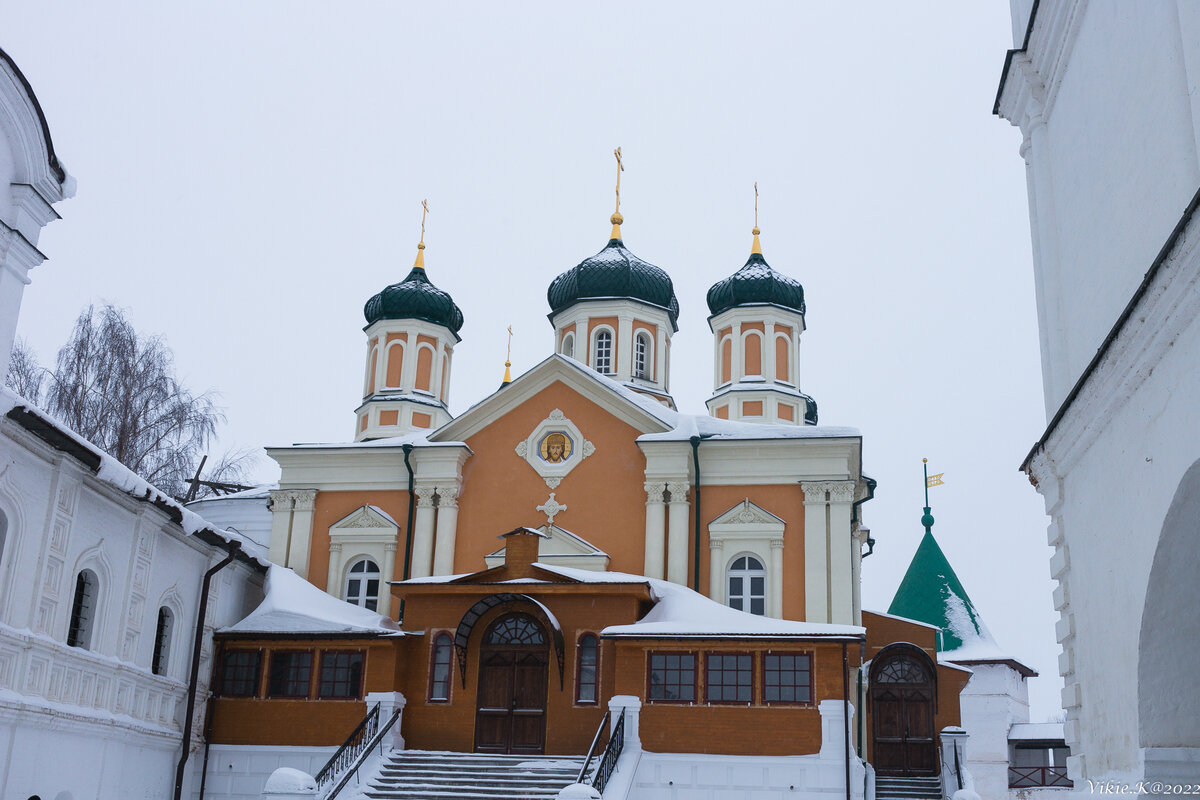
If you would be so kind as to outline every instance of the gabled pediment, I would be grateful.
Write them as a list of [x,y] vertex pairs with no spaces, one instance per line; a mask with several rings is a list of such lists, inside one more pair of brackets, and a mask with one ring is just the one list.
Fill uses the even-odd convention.
[[427,437],[430,442],[459,442],[464,441],[555,383],[563,384],[637,430],[640,434],[661,433],[674,429],[677,413],[608,379],[602,377],[586,366],[568,358],[554,354]]
[[[577,535],[556,526],[544,525],[536,530],[543,538],[539,539],[538,562],[554,566],[565,566],[606,572],[610,560],[609,555]],[[503,565],[506,551],[503,547],[486,556],[485,561],[490,569]]]
[[364,505],[330,526],[330,533],[370,530],[372,529],[394,531],[398,530],[398,525],[391,517],[376,506]]
[[718,525],[741,526],[777,526],[781,528],[785,526],[785,521],[779,517],[753,503],[748,498],[723,513],[710,523],[710,527]]

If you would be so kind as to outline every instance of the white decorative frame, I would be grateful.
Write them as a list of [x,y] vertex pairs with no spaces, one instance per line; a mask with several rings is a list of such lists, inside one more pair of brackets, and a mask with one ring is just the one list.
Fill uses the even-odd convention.
[[[579,428],[558,409],[554,409],[547,418],[539,423],[525,440],[518,443],[515,448],[516,453],[527,462],[534,471],[544,479],[550,489],[556,488],[563,478],[583,460],[596,451],[594,445],[585,439]],[[542,457],[540,445],[544,438],[551,433],[562,433],[571,441],[572,447],[561,462],[551,462]]]
[[747,498],[713,520],[708,526],[710,550],[710,598],[727,605],[728,567],[737,556],[752,555],[764,565],[766,572],[766,596],[767,616],[778,618],[782,616],[782,553],[786,523],[780,518],[753,503]]
[[380,569],[380,585],[376,613],[387,615],[391,602],[390,585],[397,548],[399,529],[396,523],[374,506],[361,506],[329,527],[330,553],[326,591],[342,600],[346,586],[346,572],[353,563],[364,557],[371,558]]

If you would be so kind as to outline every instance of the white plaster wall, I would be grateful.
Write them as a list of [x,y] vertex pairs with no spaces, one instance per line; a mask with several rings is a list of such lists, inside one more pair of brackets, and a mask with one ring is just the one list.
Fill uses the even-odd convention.
[[[642,752],[627,800],[777,800],[782,797],[811,798],[845,798],[845,763],[839,759],[823,759],[818,756],[736,756],[705,754],[670,754]],[[851,764],[851,796],[860,799],[864,796],[865,768],[855,757]]]
[[[206,800],[260,800],[262,790],[268,777],[279,767],[288,767],[298,769],[315,776],[337,749],[332,747],[249,746],[245,745],[211,745],[209,755],[209,761],[204,796]],[[199,761],[191,782],[193,800],[199,800]]]
[[1017,671],[1006,665],[972,664],[973,675],[960,695],[961,726],[968,732],[966,764],[975,781],[975,789],[983,800],[1002,800],[1008,796],[1008,778],[1009,756],[1008,734],[1011,724],[1029,721],[1028,683]]
[[[1193,322],[1175,337],[1172,345],[1129,401],[1100,426],[1097,440],[1085,452],[1057,468],[1061,475],[1061,505],[1056,509],[1047,501],[1054,523],[1050,537],[1061,534],[1062,542],[1052,568],[1066,584],[1055,596],[1061,615],[1057,634],[1071,652],[1061,662],[1066,680],[1063,697],[1068,716],[1066,735],[1074,753],[1087,754],[1086,777],[1139,771],[1137,682],[1139,634],[1149,572],[1164,518],[1180,479],[1200,454],[1200,427],[1194,423],[1200,396],[1200,326]],[[1200,706],[1200,693],[1195,683],[1178,687],[1177,702]],[[1055,459],[1053,445],[1047,453]]]

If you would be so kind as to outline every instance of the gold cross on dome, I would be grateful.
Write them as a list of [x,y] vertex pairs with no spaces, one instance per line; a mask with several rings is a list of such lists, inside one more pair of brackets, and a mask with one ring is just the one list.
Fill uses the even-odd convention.
[[616,191],[616,204],[615,213],[619,215],[620,195],[620,175],[624,168],[623,167],[621,149],[622,148],[618,147],[613,151],[617,164]]
[[423,209],[421,224],[421,229],[420,244],[423,245],[423,241],[425,229],[425,224],[426,216],[429,211],[427,200],[422,200],[421,204]]
[[758,194],[757,181],[754,184],[755,201],[754,202],[754,228],[758,229]]
[[506,357],[506,365],[508,365],[510,361],[511,353],[511,343],[513,334],[513,330],[510,324],[507,329],[508,335],[508,347]]

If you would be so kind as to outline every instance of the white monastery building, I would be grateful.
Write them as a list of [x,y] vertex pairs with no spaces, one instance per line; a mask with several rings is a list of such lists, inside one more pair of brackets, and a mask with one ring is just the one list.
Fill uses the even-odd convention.
[[1070,772],[1078,790],[1093,781],[1200,783],[1200,686],[1195,679],[1200,656],[1200,584],[1196,575],[1200,522],[1200,324],[1200,4],[1186,0],[1131,3],[1120,0],[1011,0],[1014,48],[1005,59],[994,112],[1019,128],[1027,178],[1047,426],[1022,465],[1047,506],[1060,643]]

